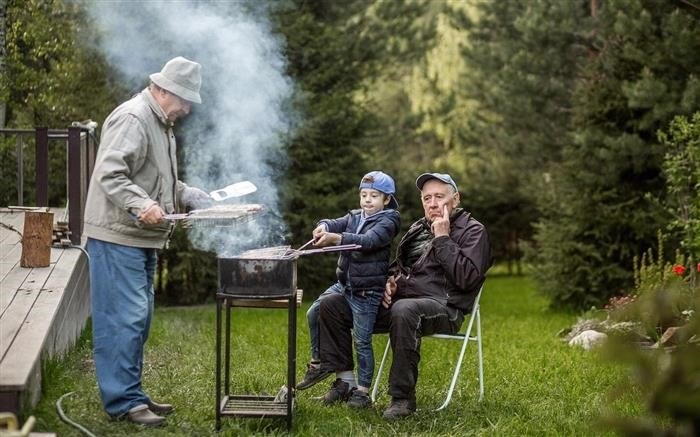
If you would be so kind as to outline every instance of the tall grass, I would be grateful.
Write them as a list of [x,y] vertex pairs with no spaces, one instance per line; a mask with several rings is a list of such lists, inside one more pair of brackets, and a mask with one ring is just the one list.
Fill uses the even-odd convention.
[[[435,412],[447,387],[457,350],[457,343],[430,339],[424,341],[417,397],[419,411],[412,417],[394,422],[385,422],[380,415],[390,399],[384,394],[370,410],[358,411],[342,405],[327,407],[312,398],[323,395],[331,379],[297,394],[293,433],[299,435],[497,435],[501,436],[548,435],[584,436],[606,434],[597,424],[601,412],[609,410],[619,414],[638,414],[641,409],[633,389],[621,400],[610,403],[606,396],[623,378],[624,370],[600,359],[597,354],[569,347],[557,338],[556,333],[575,322],[575,315],[548,311],[545,300],[536,293],[530,281],[524,278],[498,277],[489,278],[482,299],[482,325],[484,340],[485,379],[485,400],[478,403],[475,350],[470,350],[452,402],[446,410]],[[100,436],[120,436],[134,433],[154,436],[177,435],[205,436],[214,434],[215,316],[214,306],[158,309],[147,348],[144,387],[155,400],[173,402],[177,410],[160,429],[145,429],[124,421],[111,421],[102,410],[94,375],[89,335],[85,335],[75,350],[59,362],[52,362],[44,366],[44,398],[33,413],[38,419],[36,430],[57,432],[61,436],[79,435],[78,431],[62,422],[55,412],[54,402],[65,392],[76,392],[63,400],[63,408],[68,416]],[[234,308],[232,319],[232,387],[234,393],[275,394],[286,380],[287,315],[285,310]],[[249,418],[223,418],[221,436],[286,434],[286,421]],[[308,302],[298,312],[297,379],[302,375],[308,358],[308,334],[304,315]],[[374,338],[377,362],[386,342],[385,334]]]

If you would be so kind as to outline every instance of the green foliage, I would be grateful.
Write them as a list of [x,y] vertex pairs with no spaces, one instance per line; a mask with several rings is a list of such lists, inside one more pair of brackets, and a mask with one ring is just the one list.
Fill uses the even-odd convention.
[[[618,431],[628,435],[696,435],[700,430],[700,388],[696,382],[700,372],[700,320],[697,315],[700,308],[700,285],[694,281],[696,272],[685,267],[687,259],[679,253],[673,265],[664,259],[662,237],[659,233],[659,252],[655,258],[650,249],[635,265],[635,287],[632,300],[610,313],[613,320],[631,321],[640,324],[651,338],[658,341],[661,346],[656,349],[640,349],[624,335],[613,335],[606,348],[608,355],[630,367],[633,383],[637,384],[645,400],[648,411],[643,417],[622,417],[610,415],[607,419]],[[619,385],[629,387],[627,379]]]
[[690,255],[691,262],[700,260],[700,112],[696,112],[691,119],[680,116],[675,118],[671,123],[667,132],[661,132],[659,136],[660,140],[666,147],[666,151],[662,167],[666,177],[667,195],[667,205],[675,219],[670,223],[670,229],[680,232],[682,248]]
[[[7,109],[6,127],[25,129],[40,127],[59,129],[67,128],[72,121],[80,121],[91,118],[101,123],[117,100],[121,88],[112,81],[107,65],[91,44],[95,37],[78,2],[68,2],[61,0],[10,0],[7,5],[7,24],[5,70],[0,77],[0,92],[6,97]],[[17,148],[15,138],[9,137],[0,143],[0,171],[3,183],[0,187],[0,205],[16,204]],[[65,185],[59,182],[65,180],[66,151],[62,141],[49,141],[49,177],[51,181],[49,193],[49,206],[64,206],[66,198]],[[32,205],[34,201],[34,137],[30,136],[23,139],[25,204]]]
[[79,2],[68,2],[61,0],[10,0],[7,13],[8,21],[6,79],[9,83],[9,93],[8,126],[31,127],[40,125],[54,127],[68,126],[71,121],[93,118],[100,123],[118,97],[119,89],[115,85],[107,65],[91,43],[95,37]]
[[459,142],[445,160],[462,166],[456,170],[468,182],[464,197],[478,217],[482,217],[491,232],[496,259],[512,261],[521,257],[520,242],[530,240],[534,230],[532,224],[540,216],[536,200],[542,191],[548,191],[546,181],[561,158],[561,151],[570,140],[571,96],[578,70],[585,59],[585,49],[581,44],[581,27],[586,21],[586,11],[576,2],[473,2],[475,11],[453,8],[451,15],[455,24],[465,29],[469,39],[462,49],[466,70],[460,77],[462,86],[455,90],[458,101],[475,105],[467,120],[456,119]]
[[691,111],[700,97],[693,70],[700,61],[700,39],[688,37],[697,34],[698,21],[693,12],[676,3],[635,0],[604,2],[595,19],[581,23],[579,31],[589,35],[587,42],[589,54],[577,77],[572,102],[571,138],[562,151],[562,163],[552,168],[551,181],[541,193],[539,203],[543,216],[537,225],[535,258],[539,263],[536,273],[544,291],[551,297],[554,305],[582,308],[598,304],[632,286],[631,266],[634,256],[646,250],[657,229],[665,227],[668,217],[663,209],[655,207],[648,197],[663,198],[663,180],[661,176],[662,148],[656,138],[656,132],[668,123],[675,113]]

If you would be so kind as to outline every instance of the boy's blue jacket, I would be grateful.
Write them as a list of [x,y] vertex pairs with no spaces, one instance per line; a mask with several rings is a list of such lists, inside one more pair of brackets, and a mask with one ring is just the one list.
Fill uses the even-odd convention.
[[398,234],[400,226],[400,216],[398,211],[393,209],[385,209],[367,218],[359,232],[357,229],[361,216],[362,209],[357,209],[351,211],[343,217],[336,219],[325,219],[318,222],[326,225],[328,232],[337,233],[342,235],[341,245],[350,244],[357,244],[363,247],[358,250],[341,252],[338,261],[336,272],[339,282],[345,285],[350,285],[353,291],[363,291],[368,290],[383,291],[387,280],[390,261],[392,239]]

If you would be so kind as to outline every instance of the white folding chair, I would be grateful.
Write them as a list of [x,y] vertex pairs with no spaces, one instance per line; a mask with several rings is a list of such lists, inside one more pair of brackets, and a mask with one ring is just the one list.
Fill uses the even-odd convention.
[[[479,402],[483,401],[484,393],[483,366],[482,343],[480,317],[480,299],[483,289],[483,284],[476,297],[465,332],[452,335],[444,334],[434,334],[423,338],[431,338],[461,341],[461,347],[446,397],[442,405],[434,411],[442,410],[450,403],[460,372],[467,345],[471,341],[476,341],[477,345],[478,367],[479,393]],[[381,376],[385,365],[390,348],[390,341],[387,341],[386,347],[379,368],[371,394],[371,398],[373,402],[375,401]],[[472,335],[472,329],[476,322],[476,335]]]

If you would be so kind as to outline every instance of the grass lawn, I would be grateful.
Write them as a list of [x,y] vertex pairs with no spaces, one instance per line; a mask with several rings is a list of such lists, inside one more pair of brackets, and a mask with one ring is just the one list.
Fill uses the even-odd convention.
[[[530,435],[585,436],[606,434],[597,424],[602,411],[608,410],[625,415],[639,414],[641,408],[631,387],[622,399],[611,404],[607,394],[624,379],[624,370],[600,359],[596,353],[569,347],[556,336],[557,331],[575,322],[576,315],[549,311],[545,300],[536,293],[530,280],[520,277],[495,276],[488,279],[482,299],[482,327],[484,339],[485,400],[478,403],[475,349],[470,350],[451,404],[441,412],[430,411],[440,404],[457,351],[457,342],[424,340],[417,397],[419,411],[410,418],[395,422],[385,422],[380,415],[390,399],[384,394],[370,410],[356,411],[342,405],[327,407],[312,398],[323,394],[330,384],[331,379],[298,394],[294,418],[294,434],[301,435],[482,435],[515,436]],[[61,361],[44,365],[44,397],[33,413],[38,420],[34,431],[52,431],[61,436],[82,435],[78,430],[61,421],[56,412],[55,401],[66,392],[75,392],[63,400],[63,409],[70,418],[100,436],[119,436],[131,434],[205,436],[214,434],[215,312],[212,306],[157,309],[146,353],[144,388],[155,400],[173,402],[177,411],[168,417],[167,425],[157,429],[147,429],[122,421],[111,421],[101,408],[91,357],[91,342],[87,334],[76,348]],[[235,308],[232,320],[232,384],[234,394],[275,394],[286,380],[286,310]],[[286,434],[286,421],[267,419],[223,418],[222,436]],[[302,376],[309,353],[305,314],[306,302],[298,312],[297,379]],[[378,364],[386,341],[385,334],[375,337],[375,358]]]

